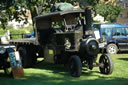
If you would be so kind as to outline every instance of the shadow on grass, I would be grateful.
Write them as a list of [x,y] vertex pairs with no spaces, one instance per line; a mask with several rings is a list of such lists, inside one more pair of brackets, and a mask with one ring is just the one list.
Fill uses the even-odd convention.
[[62,65],[57,64],[53,64],[42,62],[38,64],[33,67],[35,69],[40,69],[45,70],[43,69],[47,70],[51,70],[53,74],[54,73],[58,73],[62,75],[66,75],[62,73],[68,72],[68,67],[61,64]]
[[[111,77],[110,79],[106,77],[100,76],[97,77],[99,78],[93,79],[88,79],[89,75],[86,75],[84,78],[83,76],[79,78],[75,78],[67,76],[55,77],[57,76],[49,76],[44,73],[45,74],[39,74],[41,73],[36,74],[30,73],[22,78],[14,80],[14,79],[6,77],[2,77],[2,79],[0,76],[0,85],[127,85],[128,83],[128,79],[126,78],[121,78]],[[98,75],[92,75],[92,77],[93,77]]]
[[120,52],[116,53],[118,54],[127,54],[128,52],[128,51],[122,51]]
[[[84,72],[83,70],[81,77],[77,78],[71,77],[69,74],[67,67],[66,67],[62,65],[57,65],[49,64],[42,62],[42,63],[35,65],[34,68],[25,69],[26,73],[27,72],[24,77],[18,79],[14,79],[6,76],[4,74],[0,73],[0,85],[127,85],[128,83],[128,78],[124,78],[114,77],[108,77],[101,74],[97,71],[89,71],[88,69],[84,68]],[[31,70],[32,72],[29,71]]]
[[120,60],[128,61],[128,58],[117,58]]
[[[60,64],[51,64],[43,62],[41,63],[40,63],[34,66],[33,68],[36,69],[40,69],[45,70],[43,69],[47,70],[51,70],[53,72],[51,73],[58,74],[65,76],[71,76],[69,70],[68,66],[66,66],[62,64],[58,65]],[[100,75],[100,72],[98,71],[92,71],[94,70],[91,71],[88,69],[84,67],[83,69],[82,67],[82,76],[83,74],[87,75],[91,75],[93,73],[99,73]]]
[[8,74],[7,76],[3,71],[1,74],[0,72],[0,77],[8,77],[9,78]]

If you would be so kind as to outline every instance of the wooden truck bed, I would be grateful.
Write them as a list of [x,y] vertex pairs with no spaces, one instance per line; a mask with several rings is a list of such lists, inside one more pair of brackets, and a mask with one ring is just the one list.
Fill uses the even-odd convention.
[[16,45],[19,44],[31,44],[38,45],[38,43],[37,38],[24,38],[22,39],[18,39],[10,40],[9,43],[12,44]]

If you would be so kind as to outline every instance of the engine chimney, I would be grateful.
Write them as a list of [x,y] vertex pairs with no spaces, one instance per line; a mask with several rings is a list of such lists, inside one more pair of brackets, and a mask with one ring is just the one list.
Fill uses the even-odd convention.
[[92,7],[90,6],[89,6],[85,8],[85,16],[86,24],[85,31],[90,30],[92,29],[91,25],[92,27],[92,20],[91,11]]

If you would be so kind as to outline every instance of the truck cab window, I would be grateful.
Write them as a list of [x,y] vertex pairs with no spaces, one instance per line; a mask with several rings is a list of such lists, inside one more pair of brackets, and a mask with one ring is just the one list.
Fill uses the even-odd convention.
[[52,28],[54,29],[58,29],[62,27],[63,25],[64,27],[64,22],[62,21],[58,21],[60,22],[52,22]]

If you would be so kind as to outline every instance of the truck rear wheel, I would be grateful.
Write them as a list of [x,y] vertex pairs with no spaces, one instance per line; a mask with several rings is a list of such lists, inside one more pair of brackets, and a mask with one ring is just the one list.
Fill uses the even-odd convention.
[[31,50],[29,52],[29,56],[31,60],[31,65],[32,65],[36,64],[37,60],[36,52],[31,48]]
[[31,65],[32,59],[28,57],[30,57],[30,54],[27,48],[25,47],[19,47],[18,50],[20,54],[23,66],[24,67],[30,67]]
[[72,56],[71,57],[69,63],[70,73],[72,77],[80,77],[82,70],[82,65],[81,61],[79,57],[75,55],[74,55]]

